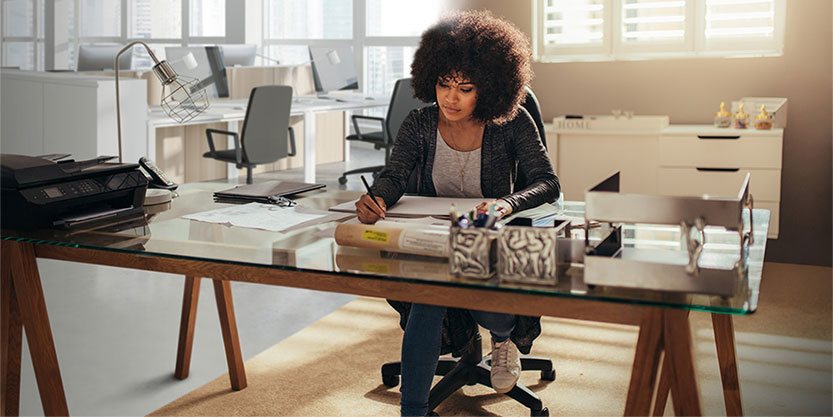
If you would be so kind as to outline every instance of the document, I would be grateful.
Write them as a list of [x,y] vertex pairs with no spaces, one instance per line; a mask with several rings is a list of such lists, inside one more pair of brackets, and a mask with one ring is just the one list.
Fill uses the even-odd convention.
[[[451,206],[454,205],[458,213],[465,213],[482,203],[491,199],[485,198],[455,198],[435,197],[413,196],[404,196],[394,205],[386,209],[386,217],[423,217],[430,216],[444,219],[448,219]],[[330,207],[330,211],[355,213],[355,203],[359,200],[355,200]]]
[[248,203],[250,204],[238,205],[184,216],[182,218],[211,223],[218,223],[233,226],[280,232],[284,232],[311,225],[339,219],[345,217],[341,215],[335,215],[323,211],[304,208],[299,206],[289,207],[282,207],[277,205],[260,203]]

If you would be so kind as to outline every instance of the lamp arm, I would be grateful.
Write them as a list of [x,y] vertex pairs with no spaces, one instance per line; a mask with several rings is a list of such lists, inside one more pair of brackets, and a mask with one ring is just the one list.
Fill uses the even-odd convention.
[[120,104],[119,81],[119,57],[125,52],[135,45],[140,44],[148,51],[149,55],[156,65],[160,63],[151,49],[147,44],[141,41],[133,41],[120,50],[115,57],[115,82],[117,117],[118,146],[119,154],[119,163],[123,163],[122,152],[122,140],[120,116]]

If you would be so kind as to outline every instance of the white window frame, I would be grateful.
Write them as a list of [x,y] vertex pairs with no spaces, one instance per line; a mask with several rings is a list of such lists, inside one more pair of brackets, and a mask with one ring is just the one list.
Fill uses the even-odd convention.
[[[612,20],[612,8],[609,6],[610,0],[604,0],[604,8],[603,41],[601,45],[561,45],[558,49],[546,45],[544,41],[545,28],[543,24],[544,9],[546,0],[532,0],[533,4],[533,45],[536,60],[539,56],[604,56],[608,55],[611,48],[611,32],[613,28],[611,24]],[[539,48],[545,49],[539,54],[538,52]]]
[[598,46],[547,45],[544,41],[545,30],[544,26],[545,0],[532,0],[533,54],[536,62],[608,61],[613,60],[661,59],[670,58],[756,56],[777,56],[783,54],[786,7],[786,0],[774,0],[774,40],[724,41],[711,41],[707,46],[705,35],[705,0],[686,0],[686,15],[693,18],[686,18],[685,33],[683,42],[647,42],[631,45],[621,41],[622,17],[622,0],[604,0],[603,44]]
[[[42,70],[44,66],[42,61],[40,52],[45,46],[45,38],[39,37],[40,28],[44,23],[41,16],[40,5],[38,0],[29,0],[33,6],[33,26],[31,36],[5,36],[0,33],[2,37],[2,42],[0,42],[0,47],[7,42],[22,42],[33,44],[33,62],[34,70]],[[5,17],[5,8],[4,6],[5,0],[0,1],[0,22],[3,22]],[[0,66],[6,66],[6,60],[5,53],[0,53]]]
[[[190,0],[181,0],[182,13],[181,38],[140,38],[128,36],[128,0],[121,0],[120,32],[120,36],[95,36],[81,37],[80,29],[81,19],[80,0],[73,0],[74,14],[74,32],[71,36],[74,42],[75,56],[78,57],[78,50],[82,44],[103,43],[125,45],[135,40],[139,40],[149,44],[177,44],[183,46],[198,44],[221,44],[244,43],[244,34],[241,28],[245,28],[244,14],[240,12],[240,4],[233,0],[226,0],[226,27],[225,36],[221,37],[213,36],[190,36]],[[37,37],[40,25],[44,24],[39,17],[38,0],[30,0],[34,3],[35,23],[33,37],[3,37],[2,42],[35,42],[35,69],[42,70],[43,66],[38,48],[46,48],[44,61],[50,63],[49,54],[54,54],[54,50],[47,50],[54,47],[54,43],[46,42],[46,39]],[[45,37],[54,36],[47,26]],[[46,8],[50,7],[47,0]],[[5,65],[5,55],[2,59]],[[0,19],[4,18],[0,13]],[[74,67],[75,63],[69,64]],[[161,51],[153,51],[157,53]]]
[[178,44],[182,46],[209,44],[243,43],[242,39],[233,39],[235,34],[229,35],[229,28],[235,26],[244,27],[243,14],[233,12],[233,0],[226,0],[226,35],[221,37],[213,36],[190,36],[190,0],[180,0],[181,12],[181,29],[179,38],[144,38],[128,36],[129,0],[121,0],[121,15],[120,36],[88,37],[81,37],[80,31],[81,21],[80,0],[74,0],[75,14],[75,38],[76,57],[80,45],[94,43],[113,43],[125,45],[134,41],[141,41],[150,45],[155,44]]

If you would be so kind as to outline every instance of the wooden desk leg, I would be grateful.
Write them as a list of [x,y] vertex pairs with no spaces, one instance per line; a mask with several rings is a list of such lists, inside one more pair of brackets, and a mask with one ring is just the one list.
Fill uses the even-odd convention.
[[724,399],[727,416],[743,416],[741,397],[737,367],[736,353],[733,324],[733,320],[731,315],[712,313],[712,319],[718,358],[724,394]]
[[[2,242],[3,264],[10,263],[11,285],[5,284],[9,280],[4,277],[4,296],[8,288],[13,288],[20,320],[25,331],[38,387],[45,415],[69,415],[56,353],[36,261],[35,252],[32,244],[7,241]],[[13,350],[8,353],[12,362],[15,354],[19,359],[19,348],[13,347],[14,341],[4,338],[4,348],[10,345]],[[15,326],[10,322],[8,330],[11,338]],[[7,375],[4,368],[4,382],[13,383],[12,378],[6,379]],[[17,409],[17,405],[8,404],[3,411],[9,408]],[[15,401],[12,397],[8,401]]]
[[625,408],[624,415],[628,416],[649,414],[656,384],[657,373],[663,342],[663,310],[658,308],[646,308],[641,320],[634,361]]
[[656,396],[652,415],[656,417],[664,415],[664,413],[668,397],[670,393],[670,369],[668,369],[670,365],[666,355],[663,355],[661,363],[659,383]]
[[239,390],[246,388],[247,384],[238,334],[237,330],[230,285],[230,281],[214,279],[213,281],[219,316],[222,330],[229,371],[232,389]]
[[192,350],[199,293],[201,278],[192,276],[185,276],[183,300],[175,371],[175,377],[179,379],[184,379],[188,377],[189,373]]
[[664,309],[663,341],[666,351],[666,361],[670,362],[665,369],[669,370],[671,392],[674,410],[676,415],[702,415],[700,398],[693,361],[691,332],[687,310]]
[[0,266],[2,270],[0,296],[0,320],[2,321],[0,329],[0,353],[1,357],[0,364],[0,415],[7,416],[19,415],[20,381],[22,334],[22,324],[20,318],[20,313],[11,276],[11,261],[4,250]]

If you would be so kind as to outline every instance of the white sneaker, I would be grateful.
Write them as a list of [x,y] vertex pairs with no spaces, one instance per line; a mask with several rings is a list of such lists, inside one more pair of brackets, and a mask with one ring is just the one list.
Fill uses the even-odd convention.
[[492,337],[491,370],[491,384],[497,393],[505,393],[510,391],[518,380],[521,370],[521,363],[519,353],[514,343],[509,338],[503,342],[496,342]]

